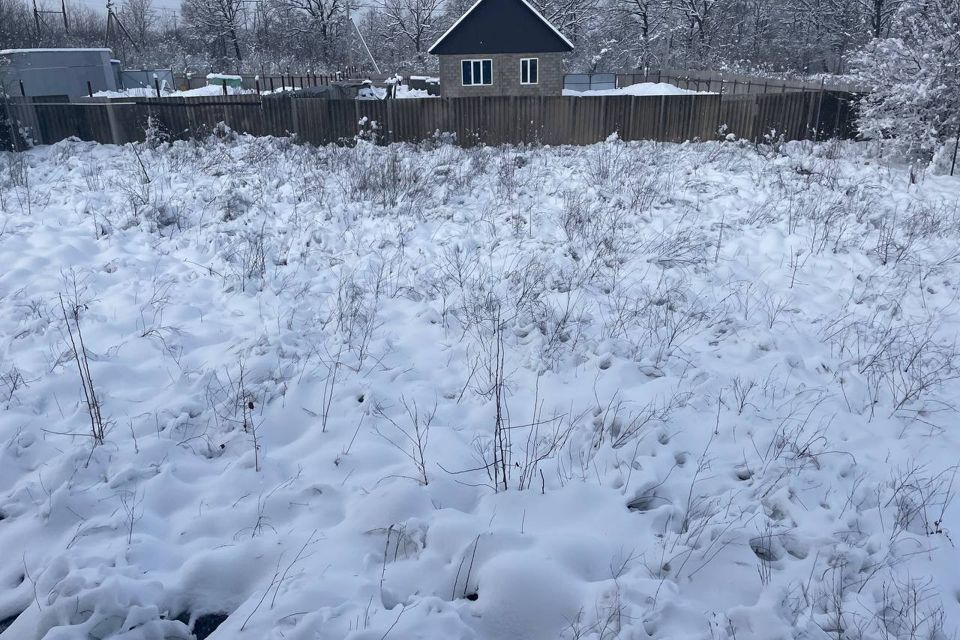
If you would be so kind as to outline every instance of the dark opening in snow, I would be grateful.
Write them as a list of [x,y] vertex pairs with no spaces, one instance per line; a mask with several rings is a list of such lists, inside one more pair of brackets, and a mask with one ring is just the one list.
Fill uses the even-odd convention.
[[[228,618],[229,614],[219,612],[199,615],[194,622],[191,630],[197,640],[204,640],[214,633],[219,626]],[[178,622],[179,621],[190,627],[191,612],[185,611],[175,618]]]
[[8,629],[16,620],[22,611],[15,614],[6,618],[0,619],[0,633],[2,633]]
[[629,501],[626,506],[630,511],[645,512],[650,511],[661,505],[669,503],[665,498],[658,496],[654,493],[646,493],[638,496]]

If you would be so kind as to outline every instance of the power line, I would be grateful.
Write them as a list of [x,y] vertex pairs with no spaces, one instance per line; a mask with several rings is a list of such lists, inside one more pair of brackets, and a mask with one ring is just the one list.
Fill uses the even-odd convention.
[[107,22],[104,41],[104,47],[110,47],[111,26],[115,24],[122,34],[132,45],[137,52],[141,52],[137,43],[129,33],[120,19],[113,10],[113,4],[112,0],[106,0],[107,16]]
[[33,0],[33,11],[36,31],[35,35],[38,46],[42,39],[42,30],[41,25],[50,29],[44,16],[48,14],[57,15],[62,15],[62,19],[65,33],[69,33],[69,24],[65,0],[61,0],[61,10],[40,9],[37,4],[37,0]]

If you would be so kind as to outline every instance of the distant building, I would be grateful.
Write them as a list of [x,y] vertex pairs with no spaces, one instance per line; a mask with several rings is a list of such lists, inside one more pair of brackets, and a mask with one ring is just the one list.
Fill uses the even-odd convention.
[[22,91],[28,96],[44,96],[71,97],[87,95],[90,88],[95,92],[105,90],[116,91],[119,87],[120,62],[112,59],[112,50],[105,48],[64,48],[60,49],[22,49],[0,50],[0,91],[13,96],[20,96]]
[[516,95],[561,95],[563,87],[562,56],[574,49],[573,44],[525,0],[479,0],[428,50],[439,57],[441,95],[445,97]]

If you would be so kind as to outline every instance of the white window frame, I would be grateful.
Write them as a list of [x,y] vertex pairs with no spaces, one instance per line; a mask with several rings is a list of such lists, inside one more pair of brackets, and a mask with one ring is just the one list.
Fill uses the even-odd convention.
[[[534,57],[532,58],[522,58],[520,61],[520,85],[539,85],[539,59]],[[524,66],[527,65],[527,77],[529,81],[530,74],[529,65],[530,61],[536,61],[536,82],[523,81],[524,73]]]
[[[461,86],[465,87],[488,86],[493,86],[493,58],[471,58],[469,59],[460,59],[459,72],[461,82]],[[463,71],[463,67],[464,63],[470,63],[471,67],[471,83],[468,84],[464,82]],[[483,62],[490,62],[490,83],[484,83],[483,81]],[[474,63],[480,63],[480,82],[473,82],[473,77]]]

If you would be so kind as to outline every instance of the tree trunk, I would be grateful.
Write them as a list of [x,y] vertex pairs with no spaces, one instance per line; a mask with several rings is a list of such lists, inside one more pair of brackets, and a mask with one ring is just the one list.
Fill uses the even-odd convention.
[[236,57],[238,61],[242,60],[242,57],[237,34],[235,27],[230,27],[229,34],[232,42]]

